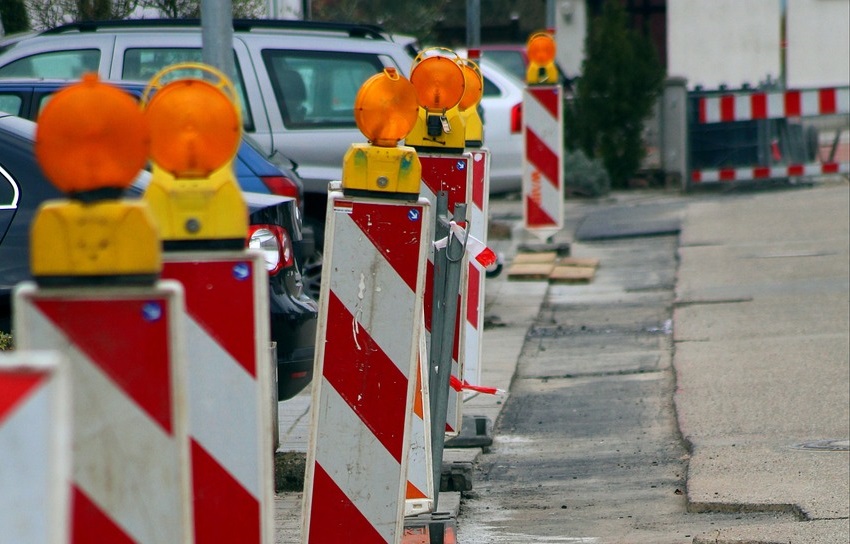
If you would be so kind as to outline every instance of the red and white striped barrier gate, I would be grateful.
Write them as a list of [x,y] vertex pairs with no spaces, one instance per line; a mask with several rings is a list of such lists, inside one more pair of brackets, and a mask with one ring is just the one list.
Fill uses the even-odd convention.
[[424,198],[412,203],[400,200],[345,196],[338,190],[329,191],[325,247],[325,271],[322,284],[312,405],[312,423],[305,478],[302,542],[317,544],[340,542],[356,544],[398,543],[402,534],[407,478],[411,417],[415,390],[427,250],[430,244],[430,206]]
[[[699,97],[697,119],[700,124],[706,124],[800,117],[809,117],[850,114],[850,87],[739,93]],[[828,161],[806,164],[760,165],[692,170],[690,176],[692,184],[701,184],[800,177],[808,177],[832,174],[850,174],[850,161]]]
[[178,280],[184,287],[186,307],[185,322],[188,375],[189,424],[194,520],[194,536],[196,544],[225,542],[270,543],[274,541],[273,510],[274,484],[271,405],[268,401],[272,385],[269,346],[268,280],[261,254],[250,251],[202,251],[164,252],[162,278]]
[[189,462],[188,419],[182,322],[183,304],[182,288],[177,282],[161,280],[151,286],[107,286],[67,288],[38,288],[32,283],[19,284],[14,294],[16,341],[22,349],[58,350],[68,358],[72,393],[71,543],[80,544],[111,542],[172,544],[192,541]]
[[[467,269],[466,300],[463,340],[464,340],[463,380],[473,384],[481,384],[483,327],[485,294],[485,271],[475,264],[474,259],[470,259]],[[471,150],[472,158],[471,197],[467,212],[469,220],[468,230],[470,235],[480,241],[486,246],[488,233],[489,203],[489,182],[490,150],[485,148]],[[475,395],[473,391],[466,391],[465,396]]]
[[70,391],[64,358],[57,352],[18,351],[0,355],[0,461],[0,541],[18,544],[64,544],[68,541],[69,527],[68,518],[70,491],[69,479],[70,463]]
[[523,96],[523,129],[524,151],[522,191],[524,204],[523,208],[524,228],[542,240],[547,239],[563,228],[564,202],[563,141],[563,91],[559,85],[530,85],[525,88]]
[[[419,193],[430,202],[432,209],[436,207],[437,193],[446,191],[448,199],[448,212],[453,215],[456,204],[469,204],[472,196],[472,182],[473,162],[471,153],[455,154],[440,154],[424,152],[420,150],[418,154],[422,168],[422,181]],[[451,376],[462,377],[464,372],[464,360],[466,355],[464,334],[467,329],[466,321],[469,316],[465,309],[467,305],[467,274],[468,264],[464,261],[460,279],[457,310],[452,351],[452,367]],[[462,397],[457,391],[449,389],[446,420],[446,434],[455,435],[460,432],[462,421]],[[427,338],[430,338],[432,327],[431,320],[434,272],[434,248],[430,247],[428,254],[428,278],[425,291],[425,322]],[[467,216],[469,216],[469,206],[467,206]]]

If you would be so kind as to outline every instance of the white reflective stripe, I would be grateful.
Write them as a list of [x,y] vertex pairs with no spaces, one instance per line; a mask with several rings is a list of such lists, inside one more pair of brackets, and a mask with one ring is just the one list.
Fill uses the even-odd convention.
[[259,441],[260,431],[257,411],[258,401],[258,385],[252,376],[200,327],[196,321],[186,314],[187,355],[189,371],[189,396],[190,434],[210,454],[255,498],[260,499],[259,468],[257,464],[259,457]]
[[[336,225],[332,246],[332,261],[335,272],[329,279],[330,289],[354,317],[361,327],[365,327],[368,333],[405,376],[409,374],[413,334],[418,333],[418,316],[414,315],[415,303],[414,293],[387,261],[379,249],[374,246],[348,214],[335,214]],[[386,305],[377,305],[372,302],[376,296],[394,302],[392,315],[388,315]],[[398,323],[412,323],[411,327],[400,330]],[[355,324],[352,323],[351,334],[355,334]]]
[[748,94],[746,95],[735,95],[734,102],[734,120],[750,119],[752,116],[752,99],[753,95]]
[[818,90],[808,90],[800,93],[800,108],[802,116],[813,115],[818,115],[821,113],[820,106],[820,94]]
[[845,87],[836,90],[836,109],[837,113],[850,113],[850,88]]
[[720,100],[717,98],[704,98],[705,123],[713,123],[721,121],[720,110]]
[[[539,139],[557,156],[562,155],[558,151],[560,148],[563,136],[561,129],[561,124],[559,119],[552,116],[548,110],[543,107],[537,99],[526,90],[526,98],[524,105],[523,117],[527,127],[531,127]],[[559,106],[558,111],[560,116],[561,107]]]
[[319,436],[315,446],[315,460],[343,492],[356,508],[383,537],[388,542],[394,542],[393,535],[399,535],[404,503],[403,486],[399,487],[400,496],[392,487],[405,480],[406,474],[402,472],[402,465],[397,462],[326,379],[322,376],[320,385],[322,392],[321,401],[311,409],[316,410],[320,428],[312,430]]
[[767,94],[767,118],[781,118],[785,117],[785,97],[783,92],[772,92]]

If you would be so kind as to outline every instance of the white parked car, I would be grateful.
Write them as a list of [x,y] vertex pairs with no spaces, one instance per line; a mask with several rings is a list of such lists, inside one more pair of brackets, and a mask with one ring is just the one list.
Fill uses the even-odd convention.
[[481,103],[483,111],[484,133],[484,145],[491,150],[490,193],[494,194],[520,191],[521,187],[523,152],[522,127],[522,97],[524,84],[498,65],[485,59],[480,59],[479,64],[484,80],[484,91]]

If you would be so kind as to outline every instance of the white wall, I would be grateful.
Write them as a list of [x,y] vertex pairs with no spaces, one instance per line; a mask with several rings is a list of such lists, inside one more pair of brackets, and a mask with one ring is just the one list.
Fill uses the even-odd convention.
[[[689,89],[701,84],[705,89],[715,89],[722,84],[735,88],[747,83],[754,86],[769,78],[776,80],[780,78],[780,33],[781,7],[780,0],[667,0],[667,39],[668,75],[687,77]],[[832,1],[847,3],[847,0],[812,0],[821,2]]]
[[566,72],[568,77],[574,77],[580,73],[582,63],[585,57],[584,44],[588,26],[588,20],[585,0],[555,0],[556,4],[555,26],[556,32],[556,61],[559,67]]
[[850,85],[850,0],[787,0],[787,32],[786,75],[788,88],[797,88]]

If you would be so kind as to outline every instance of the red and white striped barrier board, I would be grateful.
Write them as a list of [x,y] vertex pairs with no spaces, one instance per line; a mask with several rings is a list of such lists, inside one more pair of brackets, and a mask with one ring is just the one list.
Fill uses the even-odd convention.
[[[467,218],[471,215],[472,182],[473,162],[471,153],[455,154],[435,154],[420,152],[419,157],[422,167],[422,181],[419,193],[431,203],[432,208],[436,208],[437,194],[441,191],[447,192],[449,213],[453,215],[456,204],[467,204]],[[466,319],[468,315],[465,310],[468,293],[466,287],[468,265],[465,261],[462,265],[452,353],[452,376],[458,377],[462,376],[466,351],[462,348],[465,344]],[[462,396],[450,388],[448,398],[446,422],[446,432],[450,435],[459,434],[462,420]],[[425,323],[429,347],[430,343],[431,322],[434,251],[433,247],[429,249],[428,274],[425,295]]]
[[[428,379],[429,375],[427,345],[425,334],[420,334],[418,363],[416,373],[417,377],[416,390],[414,399],[407,478],[405,509],[405,516],[412,516],[432,511],[434,496],[433,467],[430,433],[430,411]],[[419,329],[424,332],[424,315]]]
[[261,254],[247,251],[226,251],[204,252],[164,252],[162,277],[179,281],[184,286],[186,310],[186,356],[188,367],[189,431],[190,437],[195,543],[202,544],[225,542],[256,543],[273,543],[273,512],[274,484],[271,405],[268,401],[272,385],[269,346],[268,280]]
[[529,86],[525,88],[523,96],[523,128],[524,152],[522,189],[524,204],[524,228],[544,241],[563,228],[564,199],[563,144],[563,109],[562,90],[560,86]]
[[739,93],[701,97],[698,101],[698,119],[701,124],[811,116],[818,116],[850,113],[850,86],[849,87],[832,88],[767,92]]
[[[479,384],[481,379],[481,367],[485,290],[485,272],[469,258],[467,273],[466,296],[464,346],[463,379],[474,384]],[[489,177],[490,149],[482,148],[471,151],[472,157],[471,199],[468,207],[469,227],[469,234],[487,245],[489,207]]]
[[66,362],[59,352],[18,351],[0,354],[0,541],[18,544],[64,544],[68,542],[69,526],[68,519],[70,491],[69,481],[70,467],[70,396]]
[[835,174],[850,174],[850,163],[845,162],[841,163],[831,162],[833,163],[818,163],[799,165],[741,167],[717,169],[694,170],[691,174],[691,181],[695,184],[706,184],[768,179],[778,179],[792,177],[802,177]]
[[415,390],[427,250],[430,243],[430,207],[426,199],[410,202],[388,199],[349,198],[337,191],[329,191],[323,276],[312,405],[312,424],[305,479],[302,541],[314,544],[341,542],[356,544],[396,543],[401,539],[405,501],[411,418]]
[[14,294],[16,342],[24,349],[45,349],[63,352],[69,363],[72,396],[71,543],[80,544],[111,542],[173,544],[179,542],[192,542],[189,461],[185,372],[182,329],[183,295],[179,283],[161,280],[153,286],[131,286],[40,289],[30,283],[19,285]]

